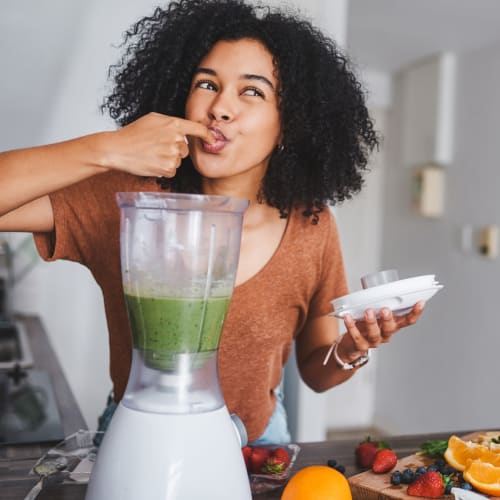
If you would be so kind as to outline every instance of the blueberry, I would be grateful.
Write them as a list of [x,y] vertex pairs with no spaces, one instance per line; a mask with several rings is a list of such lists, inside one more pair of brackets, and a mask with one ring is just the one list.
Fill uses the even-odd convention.
[[402,476],[401,474],[397,475],[393,474],[391,477],[391,484],[396,485],[396,486],[401,484],[402,480]]
[[346,469],[345,466],[341,465],[337,465],[335,468],[337,471],[343,474],[345,474]]
[[417,468],[415,472],[417,473],[415,474],[422,474],[426,472],[427,470],[428,469],[424,466],[420,466],[422,467]]
[[436,465],[441,468],[442,466],[443,468],[446,464],[446,461],[444,459],[440,458],[433,463]]
[[472,485],[470,483],[466,482],[462,482],[459,487],[465,490],[472,491],[473,489]]
[[334,459],[331,459],[327,460],[327,465],[330,467],[335,468],[337,465],[337,461]]
[[413,482],[415,478],[415,474],[413,470],[409,469],[405,469],[403,472],[402,476],[401,481],[403,484],[409,484]]
[[428,466],[427,470],[430,471],[439,471],[439,466],[435,464],[432,464]]
[[456,469],[450,466],[444,466],[441,471],[443,475],[451,475],[456,473]]

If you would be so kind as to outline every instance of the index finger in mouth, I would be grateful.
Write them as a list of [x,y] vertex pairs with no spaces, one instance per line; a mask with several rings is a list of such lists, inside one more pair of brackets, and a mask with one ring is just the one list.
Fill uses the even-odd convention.
[[187,120],[184,120],[181,127],[183,133],[188,136],[192,136],[201,138],[204,141],[211,144],[215,142],[215,138],[212,132],[204,125],[200,123]]

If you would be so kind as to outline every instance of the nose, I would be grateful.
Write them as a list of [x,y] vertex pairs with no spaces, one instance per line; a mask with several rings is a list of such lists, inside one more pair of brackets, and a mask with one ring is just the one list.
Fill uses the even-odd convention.
[[211,120],[219,122],[230,122],[234,117],[235,112],[228,96],[220,92],[214,100],[209,110],[209,115]]

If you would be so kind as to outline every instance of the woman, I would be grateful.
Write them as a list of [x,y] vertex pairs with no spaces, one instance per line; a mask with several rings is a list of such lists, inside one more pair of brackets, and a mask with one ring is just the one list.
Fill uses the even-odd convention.
[[[336,46],[308,23],[296,17],[234,0],[182,0],[139,21],[126,35],[127,46],[123,60],[114,69],[115,89],[103,105],[122,128],[117,131],[97,134],[54,145],[2,154],[2,190],[10,194],[0,202],[0,229],[6,231],[33,231],[40,254],[47,260],[65,258],[88,266],[103,291],[110,336],[111,371],[115,402],[122,397],[130,368],[131,343],[121,286],[119,255],[119,221],[114,192],[167,190],[231,196],[251,200],[244,219],[240,258],[234,293],[222,335],[219,356],[219,375],[227,406],[244,420],[250,441],[284,443],[290,440],[277,391],[283,368],[295,340],[297,362],[302,378],[314,391],[324,391],[348,379],[364,363],[367,350],[389,341],[399,328],[415,323],[424,306],[419,302],[408,315],[397,317],[385,309],[378,321],[373,311],[368,309],[362,322],[345,316],[346,334],[340,340],[337,320],[330,316],[332,299],[347,293],[337,229],[327,205],[348,198],[360,189],[369,153],[378,144],[360,86]],[[323,366],[324,358],[333,342],[337,341],[335,355]]]

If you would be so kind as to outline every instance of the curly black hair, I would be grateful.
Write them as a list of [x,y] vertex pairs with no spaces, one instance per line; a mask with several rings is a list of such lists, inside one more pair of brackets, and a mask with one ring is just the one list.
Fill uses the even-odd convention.
[[[104,101],[103,107],[119,125],[125,125],[152,111],[169,115],[183,117],[192,78],[199,62],[218,40],[236,40],[247,38],[259,40],[272,54],[281,90],[279,108],[283,136],[282,147],[273,153],[261,187],[260,198],[279,210],[281,217],[286,217],[291,207],[302,207],[305,216],[313,216],[313,223],[326,204],[332,204],[350,198],[361,189],[369,155],[378,144],[378,138],[366,106],[364,92],[351,67],[350,61],[338,48],[335,42],[324,35],[307,20],[292,11],[245,3],[240,0],[181,0],[172,2],[165,8],[156,8],[151,16],[142,18],[124,36],[125,52],[120,62],[109,69],[114,81],[114,90]],[[186,158],[174,178],[161,183],[162,187],[182,192],[200,192],[201,180],[190,159]]]

